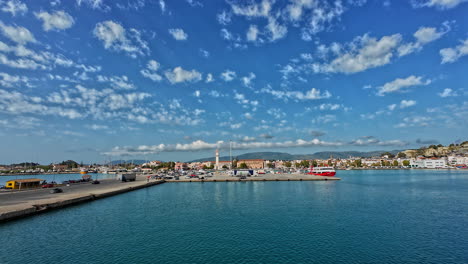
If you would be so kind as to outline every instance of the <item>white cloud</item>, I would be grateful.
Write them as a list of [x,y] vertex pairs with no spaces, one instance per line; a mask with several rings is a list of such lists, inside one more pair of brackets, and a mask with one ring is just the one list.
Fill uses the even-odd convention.
[[413,0],[412,3],[413,7],[417,8],[422,7],[435,7],[441,9],[448,9],[453,8],[460,4],[468,1],[468,0]]
[[259,31],[256,25],[250,25],[250,26],[248,30],[246,35],[247,39],[247,41],[249,41],[253,42],[257,41],[258,36],[259,32]]
[[145,69],[140,70],[140,72],[143,76],[152,80],[153,81],[157,81],[157,82],[162,80],[162,76],[159,74],[157,72],[160,66],[160,65],[157,61],[153,60],[149,60]]
[[92,9],[99,10],[106,12],[110,10],[111,8],[108,6],[104,4],[104,0],[76,0],[76,2],[78,6],[85,5]]
[[89,125],[88,128],[94,130],[106,130],[110,128],[106,125],[92,124],[93,125]]
[[231,4],[231,7],[234,14],[242,16],[251,17],[268,17],[270,12],[272,8],[272,2],[271,2],[267,0],[262,0],[262,2],[260,3],[253,3],[241,6],[242,5]]
[[141,39],[141,33],[137,30],[132,28],[128,31],[124,28],[119,23],[112,21],[108,20],[103,22],[97,23],[95,27],[93,32],[95,37],[96,37],[103,42],[105,49],[113,50],[118,52],[122,51],[127,52],[130,56],[134,58],[138,55],[144,55],[150,52],[147,43]]
[[245,76],[241,78],[241,80],[244,86],[248,87],[252,86],[251,85],[252,80],[256,78],[256,75],[254,73],[250,72],[248,76]]
[[9,87],[20,86],[18,85],[22,84],[28,87],[32,87],[29,83],[29,78],[24,76],[11,75],[7,73],[1,72],[0,73],[0,86]]
[[177,28],[175,29],[169,29],[169,33],[173,36],[173,38],[180,41],[181,40],[187,40],[188,36],[183,30],[184,29]]
[[286,26],[279,24],[275,18],[271,17],[268,18],[268,23],[266,27],[266,29],[269,34],[269,38],[272,42],[282,38],[285,37],[288,31]]
[[440,54],[442,58],[442,64],[448,63],[452,63],[458,60],[460,57],[468,55],[468,39],[466,39],[459,45],[453,48],[445,48],[440,50]]
[[188,82],[186,81],[193,82],[197,82],[201,80],[202,78],[202,74],[195,70],[188,71],[181,68],[182,67],[177,67],[170,71],[166,71],[165,74],[166,78],[173,84],[183,82]]
[[200,48],[199,51],[200,55],[203,57],[208,58],[210,55],[210,53],[206,50]]
[[236,74],[235,72],[228,69],[229,70],[224,71],[220,76],[224,81],[229,82],[235,79],[233,78],[236,78]]
[[270,94],[277,98],[277,99],[281,99],[287,101],[288,99],[293,100],[300,101],[311,100],[326,99],[331,97],[332,96],[330,92],[328,91],[321,92],[319,89],[313,88],[312,89],[305,92],[299,91],[288,91],[274,90],[269,87],[260,90],[261,93],[265,93]]
[[400,103],[400,108],[402,109],[416,105],[416,101],[412,100],[402,100]]
[[219,24],[223,25],[227,25],[231,23],[231,19],[232,15],[231,13],[224,11],[218,14],[217,15],[217,19]]
[[130,82],[129,81],[127,76],[126,75],[118,76],[112,76],[108,77],[106,76],[98,75],[97,77],[97,81],[100,82],[105,82],[110,83],[112,87],[116,89],[129,90],[135,89],[135,86]]
[[276,108],[272,108],[268,109],[266,113],[272,116],[276,119],[281,119],[285,117],[286,117],[286,113],[281,110],[282,109]]
[[38,63],[37,63],[33,60],[28,59],[24,59],[10,60],[9,58],[2,54],[0,54],[0,64],[3,64],[13,68],[24,69],[30,69],[34,70],[39,68],[40,69],[46,69],[47,67]]
[[39,19],[43,21],[43,29],[46,31],[54,30],[57,31],[64,30],[70,28],[74,23],[74,19],[67,13],[63,11],[56,11],[52,13],[48,13],[48,12],[43,11],[41,12],[36,12],[34,13],[37,19]]
[[433,27],[420,27],[413,35],[417,41],[401,45],[398,49],[398,56],[405,56],[414,52],[419,51],[423,48],[423,46],[440,38],[451,30],[450,26],[448,22],[444,22],[444,29],[437,29]]
[[377,87],[378,90],[376,95],[383,96],[388,93],[398,92],[405,88],[413,86],[417,86],[428,85],[431,83],[431,80],[423,80],[423,78],[424,77],[412,75],[408,77],[403,79],[402,78],[398,78],[393,81],[384,84],[383,86]]
[[454,97],[459,95],[453,90],[449,88],[445,88],[443,91],[443,92],[437,94],[441,97],[443,98],[450,97]]
[[390,111],[391,111],[395,110],[397,106],[397,104],[392,104],[387,107]]
[[24,15],[28,10],[27,5],[22,2],[18,0],[10,0],[5,2],[1,1],[0,2],[0,10],[4,12],[11,13],[12,16],[16,16],[16,14],[19,14]]
[[334,73],[339,72],[349,74],[364,71],[370,68],[378,67],[390,63],[396,49],[401,41],[401,35],[398,34],[387,36],[377,39],[365,34],[365,35],[355,38],[352,43],[348,44],[349,49],[343,53],[341,50],[337,57],[330,62],[322,64],[315,63],[311,66],[314,72]]
[[159,5],[162,13],[165,13],[166,9],[166,4],[164,0],[159,0]]
[[214,81],[213,75],[210,73],[208,73],[206,77],[206,78],[205,82],[208,83],[210,83]]
[[0,23],[0,29],[3,35],[9,39],[19,44],[23,45],[29,43],[27,42],[35,43],[36,41],[32,33],[27,29],[23,27],[19,26],[11,26],[5,25],[1,20]]

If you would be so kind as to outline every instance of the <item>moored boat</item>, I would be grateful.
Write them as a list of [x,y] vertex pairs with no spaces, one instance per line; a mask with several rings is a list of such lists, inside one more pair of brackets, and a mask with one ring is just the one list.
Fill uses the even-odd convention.
[[315,175],[317,176],[321,176],[332,177],[336,175],[336,172],[333,167],[313,167],[307,174]]

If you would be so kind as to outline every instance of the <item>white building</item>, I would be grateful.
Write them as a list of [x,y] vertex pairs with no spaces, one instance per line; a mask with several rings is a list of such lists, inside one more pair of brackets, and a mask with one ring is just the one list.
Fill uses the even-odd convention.
[[448,164],[452,166],[459,165],[467,165],[468,163],[468,157],[456,156],[448,156],[447,158]]
[[445,159],[411,159],[410,162],[410,167],[415,168],[447,168],[447,163]]

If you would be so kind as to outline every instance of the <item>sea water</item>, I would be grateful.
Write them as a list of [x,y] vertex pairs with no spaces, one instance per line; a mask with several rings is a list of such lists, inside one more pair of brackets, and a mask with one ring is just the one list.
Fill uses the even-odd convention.
[[387,170],[383,171],[337,171],[341,181],[253,182],[167,183],[11,222],[0,224],[0,263],[251,263],[468,263],[468,171],[456,170]]

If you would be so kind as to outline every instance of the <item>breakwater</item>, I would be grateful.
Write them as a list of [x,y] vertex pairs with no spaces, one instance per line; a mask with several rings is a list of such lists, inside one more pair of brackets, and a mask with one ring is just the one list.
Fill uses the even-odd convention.
[[[48,189],[44,190],[32,190],[23,192],[11,193],[2,193],[0,198],[5,198],[1,200],[0,215],[0,222],[4,222],[33,215],[57,209],[92,201],[148,187],[164,183],[164,180],[153,181],[147,182],[143,180],[130,183],[122,183],[118,185],[114,184],[109,184],[111,180],[103,180],[103,185],[108,185],[101,188],[94,188],[94,190],[85,187],[99,187],[88,184],[82,184],[82,188],[75,186],[77,190],[70,190],[70,193],[63,193],[53,194],[47,193]],[[38,194],[44,199],[37,199]],[[43,193],[38,193],[40,191]]]

